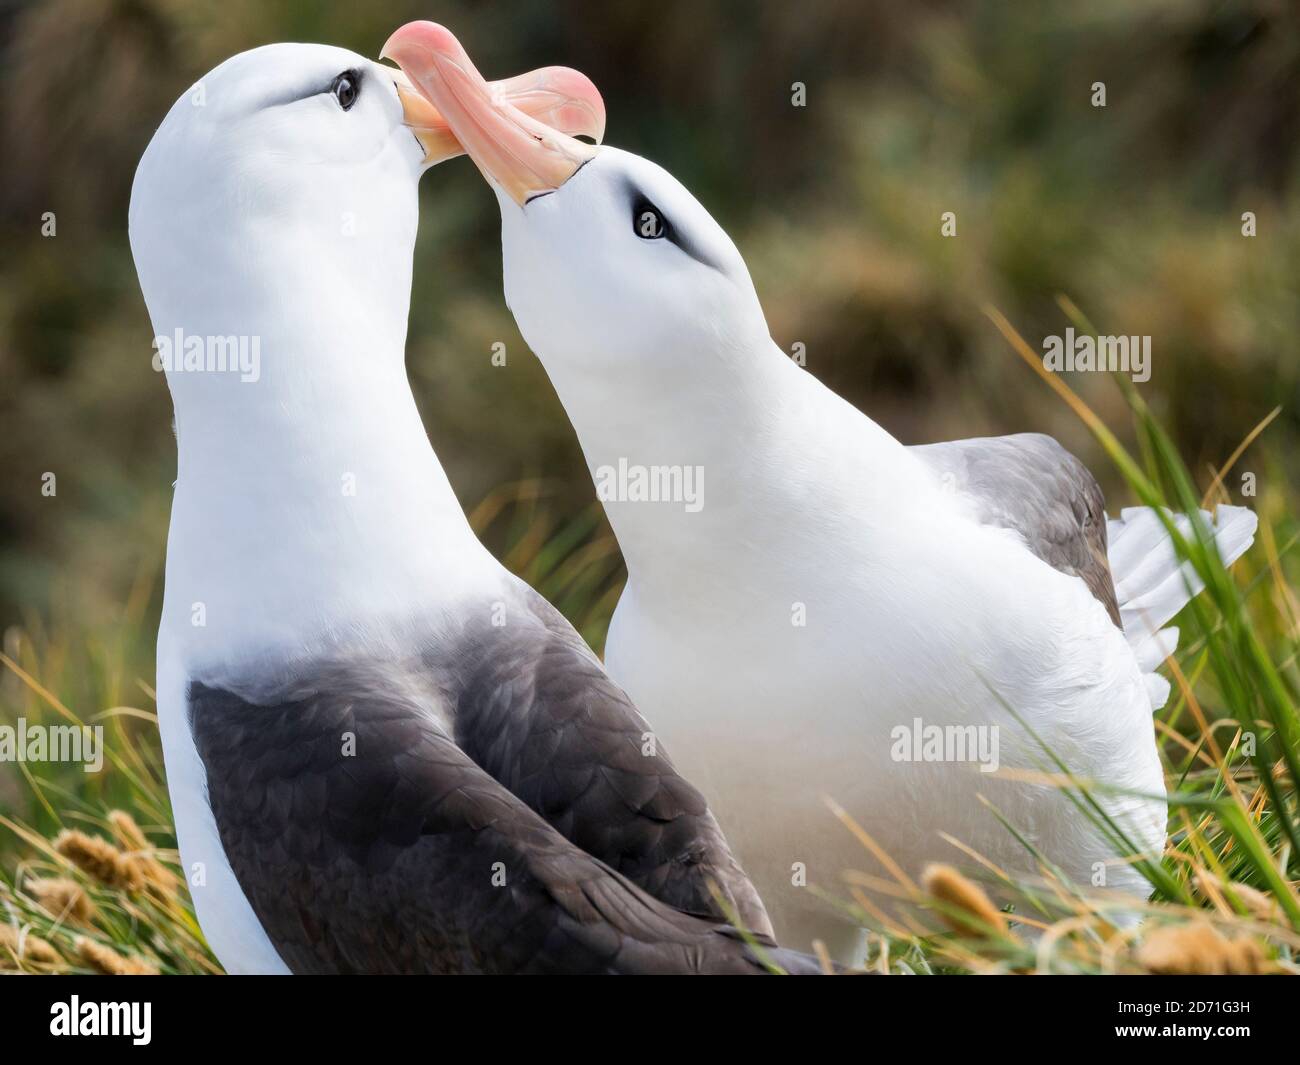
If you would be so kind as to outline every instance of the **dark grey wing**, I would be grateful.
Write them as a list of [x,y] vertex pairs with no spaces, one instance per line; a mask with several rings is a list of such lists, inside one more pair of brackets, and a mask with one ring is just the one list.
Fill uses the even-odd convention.
[[974,501],[980,522],[1018,532],[1033,553],[1059,571],[1080,577],[1105,608],[1117,626],[1121,624],[1115,589],[1107,558],[1107,536],[1103,493],[1088,469],[1053,438],[1040,434],[1020,434],[1002,437],[977,438],[912,447],[908,449],[944,478],[951,478],[952,487]]
[[543,598],[522,582],[496,628],[484,616],[457,640],[459,658],[452,667],[456,691],[455,739],[479,765],[569,839],[673,908],[718,920],[734,919],[761,938],[771,937],[771,923],[757,893],[734,857],[702,794],[679,774],[651,729],[570,624]]
[[[763,968],[733,930],[672,910],[569,841],[459,749],[439,723],[442,707],[416,676],[394,679],[369,665],[314,669],[311,683],[286,686],[277,699],[252,702],[225,689],[190,683],[190,718],[196,745],[206,770],[209,799],[227,857],[255,913],[282,958],[294,973],[553,973],[760,972]],[[807,960],[777,950],[778,960],[802,967]]]

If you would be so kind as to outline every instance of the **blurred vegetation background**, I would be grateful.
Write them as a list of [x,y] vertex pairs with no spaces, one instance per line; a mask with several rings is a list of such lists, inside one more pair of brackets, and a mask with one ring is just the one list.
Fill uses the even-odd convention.
[[[623,2],[408,0],[362,4],[212,0],[52,0],[0,5],[0,118],[6,163],[0,198],[0,627],[20,626],[58,646],[57,627],[75,624],[82,655],[124,665],[66,678],[48,661],[45,673],[98,708],[140,698],[139,680],[152,678],[152,651],[175,457],[166,384],[151,368],[151,332],[126,241],[126,209],[136,161],[173,100],[229,54],[284,39],[327,42],[373,56],[395,26],[421,16],[449,24],[490,79],[555,62],[580,68],[595,80],[608,102],[608,141],[655,159],[681,178],[732,234],[748,261],[778,344],[804,344],[808,368],[908,442],[1029,430],[1052,432],[1090,464],[1119,504],[1133,501],[1089,435],[1011,352],[981,311],[993,303],[1035,344],[1067,326],[1054,297],[1066,292],[1103,332],[1153,335],[1153,375],[1140,391],[1174,435],[1193,472],[1205,477],[1276,404],[1284,411],[1240,467],[1266,479],[1294,478],[1300,363],[1300,13],[1290,0],[1098,0],[1079,2]],[[409,345],[410,374],[432,439],[463,502],[501,554],[519,543],[520,521],[496,520],[524,482],[528,520],[571,529],[610,561],[596,585],[559,602],[597,643],[620,576],[575,440],[543,371],[522,342],[501,297],[497,206],[468,161],[458,160],[425,176]],[[1129,412],[1110,380],[1097,375],[1072,384],[1121,432]],[[940,236],[942,212],[957,213],[957,237]],[[1241,235],[1242,212],[1257,214],[1258,237]],[[493,343],[506,343],[508,367],[491,366]],[[43,473],[57,474],[57,496],[41,495]],[[1093,83],[1105,82],[1107,106],[1091,106]],[[43,212],[55,212],[57,235],[42,236]],[[806,107],[791,106],[794,82],[806,86]]]

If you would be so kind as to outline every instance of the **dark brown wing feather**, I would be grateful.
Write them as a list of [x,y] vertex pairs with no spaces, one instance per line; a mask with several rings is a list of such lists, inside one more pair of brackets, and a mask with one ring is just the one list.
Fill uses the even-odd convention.
[[[735,861],[701,794],[679,775],[639,714],[564,619],[523,584],[507,603],[484,604],[457,634],[415,640],[410,654],[386,658],[334,655],[296,666],[289,678],[265,665],[234,681],[189,684],[190,720],[220,837],[237,878],[275,947],[294,972],[761,971],[753,955],[724,920],[729,913],[770,943],[770,923],[754,889]],[[777,962],[795,971],[814,971],[810,958],[772,948]]]
[[[206,770],[209,796],[225,851],[251,905],[285,963],[296,973],[619,972],[762,972],[748,947],[730,929],[671,909],[568,840],[460,749],[438,722],[439,708],[416,684],[369,686],[363,669],[336,666],[269,703],[254,703],[223,689],[191,683],[191,727]],[[805,959],[776,950],[779,962],[806,969]]]
[[503,626],[475,628],[457,646],[473,649],[457,664],[456,740],[474,760],[569,839],[663,901],[680,910],[723,921],[728,916],[712,894],[719,891],[734,918],[763,938],[771,936],[771,923],[754,888],[730,852],[724,837],[702,794],[679,774],[626,694],[612,680],[572,627],[541,597],[523,585],[519,600]]

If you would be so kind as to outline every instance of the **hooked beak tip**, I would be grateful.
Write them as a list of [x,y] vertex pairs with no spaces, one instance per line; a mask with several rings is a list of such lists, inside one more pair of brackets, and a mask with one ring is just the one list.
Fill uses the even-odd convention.
[[548,68],[489,86],[453,34],[434,22],[411,22],[397,30],[384,45],[383,55],[396,61],[422,96],[442,115],[452,133],[489,181],[506,191],[521,206],[535,196],[556,190],[597,153],[596,148],[575,139],[573,133],[598,139],[604,134],[604,104],[594,85],[582,73],[566,68]]
[[452,32],[434,22],[409,22],[390,37],[383,48],[436,110],[488,181],[500,187],[520,206],[544,192],[554,192],[599,150],[575,138],[572,133],[598,138],[604,133],[604,103],[597,89],[586,76],[568,68],[546,68],[489,86]]
[[[527,142],[520,146],[519,137],[546,143],[550,151],[574,160],[587,158],[594,149],[572,138],[589,137],[599,144],[604,134],[604,101],[589,77],[566,66],[549,66],[488,85],[452,32],[436,22],[408,22],[383,43],[379,58],[396,62],[392,73],[407,125],[425,150],[424,168],[467,151],[484,172],[487,153],[500,163],[484,124],[507,130],[503,139],[526,156],[535,155]],[[501,174],[513,188],[517,178],[524,186],[514,191],[529,194],[538,173],[527,179],[521,174]],[[556,181],[553,162],[542,177]],[[518,155],[506,163],[524,163]]]
[[444,55],[450,58],[457,58],[457,52],[467,60],[467,56],[454,35],[444,27],[434,22],[420,20],[404,24],[388,38],[380,52],[380,58],[388,59],[405,68],[406,62],[423,55]]

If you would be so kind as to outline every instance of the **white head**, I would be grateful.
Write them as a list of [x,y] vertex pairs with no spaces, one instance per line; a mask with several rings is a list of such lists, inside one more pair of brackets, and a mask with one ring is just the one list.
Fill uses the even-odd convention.
[[[237,55],[216,68],[177,100],[148,147],[137,170],[130,207],[130,242],[176,411],[179,474],[168,563],[168,598],[205,603],[211,621],[245,633],[260,624],[286,631],[347,611],[346,596],[365,593],[375,600],[416,594],[411,569],[436,548],[441,533],[469,538],[468,528],[427,441],[405,374],[404,349],[417,218],[417,181],[425,168],[461,151],[444,120],[398,71],[335,47],[280,43]],[[542,70],[497,87],[530,111],[590,134],[604,122],[598,95],[574,72]],[[346,572],[361,561],[387,567],[370,573]]]
[[[373,342],[351,356],[360,361],[377,351],[401,359],[417,213],[416,186],[427,155],[410,131],[391,71],[341,48],[280,43],[237,55],[219,66],[178,99],[152,140],[137,170],[130,207],[130,238],[140,280],[163,349],[178,329],[197,338],[256,338],[260,356],[256,382],[246,373],[182,372],[177,352],[164,359],[182,433],[191,418],[240,413],[241,408],[282,398],[323,373],[344,373],[348,367],[330,364],[342,346],[326,342],[339,330],[355,339],[363,326]],[[300,307],[304,291],[320,297]],[[276,328],[293,316],[293,332]]]
[[384,49],[444,116],[497,194],[501,209],[505,294],[522,332],[561,387],[585,377],[618,388],[698,378],[712,371],[744,374],[750,353],[769,342],[767,327],[745,264],[730,238],[690,193],[671,175],[649,160],[609,147],[596,148],[544,129],[491,91],[455,38],[444,28],[428,22],[408,24],[390,39]]
[[524,336],[547,363],[561,359],[576,369],[640,384],[646,379],[678,380],[702,359],[720,360],[721,369],[743,372],[745,355],[769,335],[745,262],[726,233],[692,195],[667,171],[640,156],[606,146],[555,190],[517,204],[503,185],[493,183],[501,208],[504,292]]

